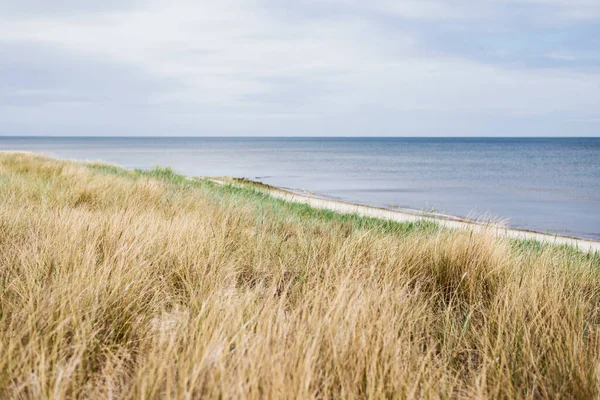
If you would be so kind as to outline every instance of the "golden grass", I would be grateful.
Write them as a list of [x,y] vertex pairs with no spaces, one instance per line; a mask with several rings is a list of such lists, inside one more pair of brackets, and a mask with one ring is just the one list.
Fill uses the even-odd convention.
[[600,257],[566,249],[515,243],[489,235],[400,225],[396,228],[292,208],[247,191],[147,173],[135,173],[98,165],[89,166],[24,154],[0,153],[0,398],[186,398],[209,397],[236,398],[591,398],[599,395],[600,329]]

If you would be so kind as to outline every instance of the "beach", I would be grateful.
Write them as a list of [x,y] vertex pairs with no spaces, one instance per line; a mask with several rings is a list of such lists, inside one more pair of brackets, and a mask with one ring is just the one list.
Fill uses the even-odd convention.
[[600,399],[600,0],[245,1],[139,0],[113,1],[0,1],[0,384],[0,399],[217,399],[221,400],[514,399]]
[[[564,236],[553,234],[509,228],[496,221],[480,222],[455,216],[433,213],[427,213],[417,210],[392,210],[359,204],[355,204],[304,194],[298,190],[294,191],[250,181],[272,196],[285,201],[309,205],[319,209],[325,209],[347,214],[356,214],[361,216],[384,219],[399,222],[416,222],[422,220],[432,221],[446,228],[468,230],[476,232],[490,232],[497,236],[506,237],[522,240],[531,240],[549,244],[572,246],[579,250],[586,252],[600,252],[600,241]],[[221,179],[208,177],[204,178],[219,184],[235,184],[241,180],[234,178]]]

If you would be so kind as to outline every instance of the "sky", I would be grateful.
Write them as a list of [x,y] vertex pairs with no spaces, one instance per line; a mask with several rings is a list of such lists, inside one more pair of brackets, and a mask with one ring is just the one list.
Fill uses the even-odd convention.
[[0,135],[113,136],[600,136],[600,0],[594,0],[242,0],[93,0],[0,0]]

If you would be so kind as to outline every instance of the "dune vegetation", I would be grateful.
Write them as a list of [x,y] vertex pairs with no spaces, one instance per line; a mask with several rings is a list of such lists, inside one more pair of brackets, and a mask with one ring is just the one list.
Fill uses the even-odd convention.
[[573,249],[498,238],[490,234],[442,229],[431,223],[395,223],[320,210],[275,199],[248,184],[218,186],[206,180],[184,178],[168,169],[133,171],[96,163],[77,163],[21,153],[0,153],[0,398],[582,398],[600,396],[600,254],[584,254]]

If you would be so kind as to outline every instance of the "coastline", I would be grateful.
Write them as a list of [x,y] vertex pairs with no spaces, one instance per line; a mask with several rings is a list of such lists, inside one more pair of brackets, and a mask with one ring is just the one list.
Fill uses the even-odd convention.
[[398,210],[392,210],[379,207],[340,201],[301,193],[284,188],[267,185],[258,181],[229,177],[199,177],[220,185],[228,184],[241,186],[246,185],[251,185],[273,197],[289,202],[305,204],[315,208],[328,210],[346,214],[356,214],[361,216],[403,222],[414,222],[422,220],[427,220],[437,223],[441,226],[452,229],[470,230],[476,232],[491,231],[497,236],[525,240],[533,240],[548,244],[572,246],[583,252],[600,252],[600,241],[567,236],[550,234],[536,231],[505,227],[491,222],[480,222],[456,216],[436,213],[424,214],[419,214],[417,210],[408,209]]
[[[600,241],[592,239],[581,238],[508,227],[493,222],[482,222],[452,215],[437,213],[423,213],[415,209],[390,209],[326,198],[309,192],[274,186],[246,178],[226,177],[194,176],[185,176],[189,180],[200,179],[209,181],[219,185],[251,186],[266,193],[275,198],[289,202],[308,205],[317,209],[328,210],[344,214],[355,214],[362,216],[398,222],[415,222],[424,220],[434,222],[444,227],[452,229],[470,230],[475,232],[490,231],[500,237],[507,237],[519,240],[532,240],[546,244],[571,246],[582,252],[590,252],[600,253]],[[86,164],[95,161],[70,158],[60,158],[44,153],[28,151],[1,150],[0,154],[14,154],[39,155],[53,158],[53,159]],[[101,164],[122,168],[122,166],[101,161]]]

